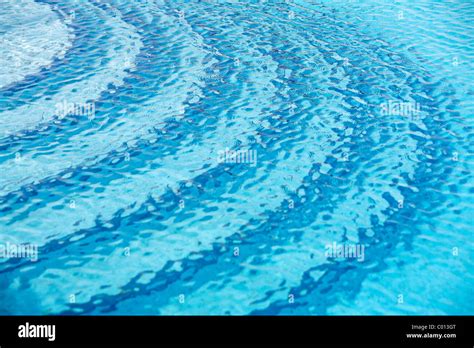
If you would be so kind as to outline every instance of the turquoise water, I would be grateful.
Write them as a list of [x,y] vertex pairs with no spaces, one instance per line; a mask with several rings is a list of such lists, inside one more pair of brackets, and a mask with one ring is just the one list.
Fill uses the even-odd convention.
[[474,310],[473,208],[474,204],[473,108],[474,8],[473,1],[190,1],[88,0],[66,1],[0,0],[0,314],[173,315],[177,314],[364,315],[472,314]]

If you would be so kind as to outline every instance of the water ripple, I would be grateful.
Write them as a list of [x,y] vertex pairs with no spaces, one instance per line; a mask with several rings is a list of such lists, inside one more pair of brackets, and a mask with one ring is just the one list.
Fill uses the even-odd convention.
[[[0,312],[19,314],[358,314],[463,314],[472,312],[472,268],[472,256],[470,222],[473,206],[472,159],[473,136],[470,68],[473,54],[468,19],[474,16],[473,6],[457,3],[453,7],[420,0],[409,6],[403,1],[396,4],[304,1],[278,2],[88,1],[78,4],[45,0],[75,34],[66,53],[53,53],[43,69],[20,79],[21,68],[8,76],[15,82],[0,87],[0,171],[0,242],[37,244],[39,260],[8,258],[0,261]],[[57,103],[63,100],[75,104],[94,102],[94,118],[58,114]],[[366,252],[356,258],[329,258],[325,250],[333,244],[358,245]],[[250,156],[242,163],[220,157],[236,149]],[[444,294],[422,287],[434,273],[444,275],[434,280]],[[450,10],[449,27],[429,25]],[[421,27],[417,43],[406,34]]]

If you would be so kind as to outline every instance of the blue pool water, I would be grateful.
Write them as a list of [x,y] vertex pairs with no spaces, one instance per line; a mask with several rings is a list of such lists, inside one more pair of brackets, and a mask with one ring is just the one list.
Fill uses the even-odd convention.
[[149,314],[153,315],[206,314],[332,315],[361,314],[474,314],[473,186],[474,150],[473,110],[474,4],[471,0],[247,1],[77,0],[0,0],[0,314]]

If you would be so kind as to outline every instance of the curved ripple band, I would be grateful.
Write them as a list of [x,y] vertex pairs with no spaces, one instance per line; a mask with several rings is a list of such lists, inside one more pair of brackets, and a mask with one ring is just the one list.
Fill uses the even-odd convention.
[[355,2],[304,0],[247,2],[243,1],[37,0],[0,0],[0,300],[0,314],[17,315],[71,314],[76,315],[419,315],[461,315],[474,313],[474,250],[472,220],[474,215],[473,40],[474,3],[460,1],[402,0],[395,3],[382,0]]

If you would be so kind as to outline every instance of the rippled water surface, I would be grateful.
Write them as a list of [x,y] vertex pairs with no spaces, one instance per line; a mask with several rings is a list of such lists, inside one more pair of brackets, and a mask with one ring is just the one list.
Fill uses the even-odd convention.
[[471,0],[331,1],[288,1],[36,0],[0,0],[0,314],[268,314],[272,315],[395,314],[474,314],[473,184],[474,152],[473,110],[474,4]]

